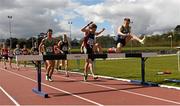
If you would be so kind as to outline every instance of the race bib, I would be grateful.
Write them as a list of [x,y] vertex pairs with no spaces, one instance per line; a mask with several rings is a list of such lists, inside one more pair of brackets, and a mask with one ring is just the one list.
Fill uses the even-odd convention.
[[62,51],[68,51],[68,47],[67,46],[63,46],[62,49]]
[[4,55],[8,55],[8,53],[6,52],[1,53]]
[[33,51],[35,52],[32,54],[37,55],[40,53],[38,51]]
[[8,54],[11,58],[13,55],[13,51],[10,50]]
[[46,52],[53,52],[53,47],[47,47],[46,50]]
[[18,55],[22,53],[18,50],[16,50],[15,54]]
[[89,38],[87,42],[87,44],[91,45],[91,47],[94,43],[94,39]]

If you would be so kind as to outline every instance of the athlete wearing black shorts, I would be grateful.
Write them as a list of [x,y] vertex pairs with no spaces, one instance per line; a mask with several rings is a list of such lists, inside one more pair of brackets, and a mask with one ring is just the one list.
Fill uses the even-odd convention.
[[[86,54],[90,54],[90,55],[94,53],[95,37],[96,36],[100,35],[105,29],[104,27],[100,32],[96,32],[97,26],[97,25],[92,22],[91,22],[80,30],[83,32],[84,32],[84,39],[83,44],[84,48],[83,46],[84,52]],[[93,68],[93,62],[94,58],[92,57],[88,59],[86,59],[86,60],[84,68],[84,81],[87,81],[88,74],[87,72],[89,68],[94,78],[95,79],[99,78],[98,77],[94,75]]]
[[[67,54],[66,55],[70,53],[70,46],[71,46],[66,34],[63,35],[63,40],[58,43],[58,46],[60,50],[61,50],[63,54]],[[60,67],[64,66],[66,73],[66,77],[69,77],[68,68],[68,60],[62,60]],[[60,64],[58,63],[57,63],[58,65]],[[57,65],[57,67],[58,67],[58,66]]]
[[142,45],[143,43],[144,45],[145,35],[143,39],[141,39],[135,35],[131,33],[131,29],[130,22],[131,24],[130,18],[124,18],[124,24],[118,28],[117,43],[117,45],[116,52],[120,53],[123,46],[124,47],[126,44],[127,43],[131,40],[135,40],[141,43]]

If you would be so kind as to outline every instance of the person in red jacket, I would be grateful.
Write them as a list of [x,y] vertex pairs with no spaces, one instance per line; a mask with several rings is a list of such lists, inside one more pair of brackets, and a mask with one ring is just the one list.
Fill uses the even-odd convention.
[[1,55],[3,60],[5,70],[6,69],[7,69],[6,63],[8,60],[8,49],[6,45],[7,44],[3,44],[3,47],[1,51]]

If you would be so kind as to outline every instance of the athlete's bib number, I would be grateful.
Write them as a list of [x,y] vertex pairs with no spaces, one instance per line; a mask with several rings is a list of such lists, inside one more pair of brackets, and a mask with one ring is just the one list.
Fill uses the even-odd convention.
[[17,52],[16,50],[16,55],[20,55],[21,52],[18,50]]
[[53,52],[53,47],[47,47],[46,50],[46,52]]
[[94,43],[94,39],[89,38],[87,44],[91,45],[91,47]]
[[38,51],[33,51],[35,52],[32,54],[37,55],[40,53]]
[[6,52],[1,53],[4,55],[8,55],[8,53]]
[[68,51],[68,47],[67,46],[63,46],[62,49],[62,51]]

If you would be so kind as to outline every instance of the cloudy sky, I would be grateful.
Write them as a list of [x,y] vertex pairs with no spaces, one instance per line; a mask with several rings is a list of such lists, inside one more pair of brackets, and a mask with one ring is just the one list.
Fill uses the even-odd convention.
[[130,17],[134,24],[131,24],[133,32],[136,34],[152,34],[159,33],[170,30],[180,23],[180,0],[0,0],[0,38],[5,38],[9,37],[9,19],[6,17],[10,15],[13,17],[11,21],[12,23],[12,37],[30,37],[38,34],[41,32],[46,32],[48,28],[52,28],[54,31],[54,35],[57,36],[63,33],[68,33],[69,35],[70,26],[67,21],[72,21],[71,30],[72,28],[72,38],[80,38],[84,35],[79,30],[90,21],[94,21],[98,26],[98,30],[100,30],[104,27],[106,30],[104,34],[116,33],[117,27],[122,24],[124,17]]

